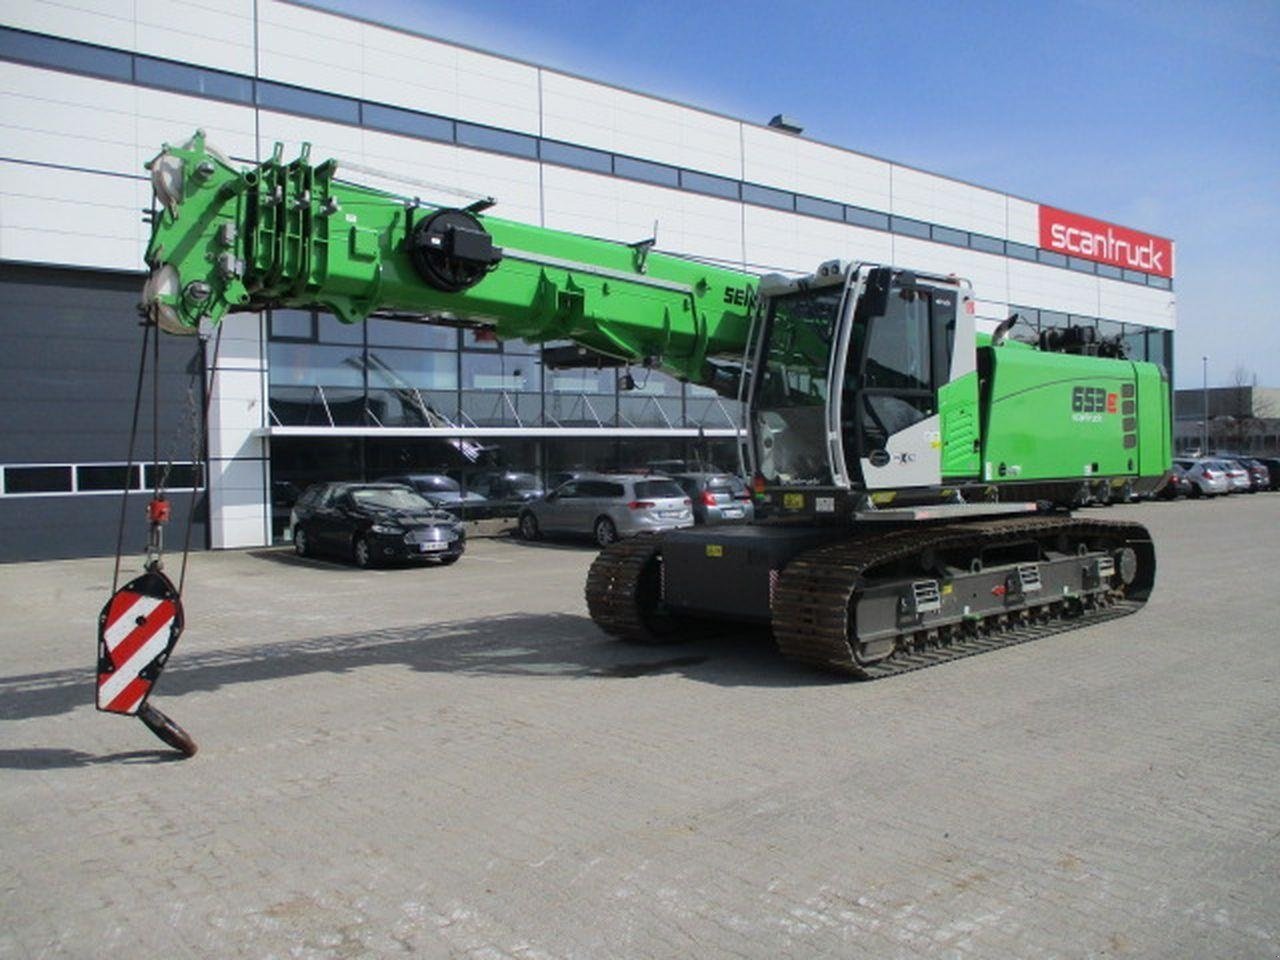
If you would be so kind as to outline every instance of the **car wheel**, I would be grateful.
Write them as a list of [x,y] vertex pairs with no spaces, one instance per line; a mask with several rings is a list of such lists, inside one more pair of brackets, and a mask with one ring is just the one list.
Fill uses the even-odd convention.
[[1203,492],[1199,484],[1193,482],[1190,493],[1190,497],[1193,499],[1198,499],[1203,496]]
[[461,558],[461,554],[449,556],[442,556],[438,558],[439,565],[446,566],[454,564]]
[[312,548],[306,533],[304,529],[300,526],[294,528],[293,537],[293,542],[295,554],[300,557],[305,557],[310,555]]
[[356,566],[362,569],[369,569],[373,564],[373,559],[370,547],[365,537],[361,536],[357,536],[353,542],[353,560]]
[[618,537],[616,526],[610,518],[606,517],[601,517],[597,519],[594,528],[594,532],[596,543],[602,547],[606,547],[617,541]]
[[527,541],[535,541],[541,538],[541,534],[537,518],[530,512],[524,512],[520,517],[518,526],[521,537]]

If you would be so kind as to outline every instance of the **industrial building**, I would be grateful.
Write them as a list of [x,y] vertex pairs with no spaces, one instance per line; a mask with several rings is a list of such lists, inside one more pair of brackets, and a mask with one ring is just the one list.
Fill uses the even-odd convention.
[[[757,271],[806,273],[830,257],[890,263],[969,278],[984,329],[1017,312],[1027,333],[1074,324],[1123,338],[1131,356],[1171,367],[1176,308],[1173,241],[1104,221],[807,138],[784,119],[730,117],[563,72],[283,0],[207,0],[217,14],[175,18],[173,5],[11,0],[0,13],[0,266],[0,561],[100,554],[114,550],[123,488],[139,491],[128,528],[139,532],[143,494],[157,479],[151,465],[126,470],[142,337],[137,316],[152,190],[143,165],[167,142],[182,142],[199,126],[224,154],[247,163],[270,155],[277,140],[289,157],[310,141],[313,157],[335,157],[347,176],[445,205],[492,194],[500,217],[624,241],[654,238],[662,250]],[[308,311],[228,317],[216,357],[206,339],[162,337],[158,397],[145,393],[137,456],[152,460],[152,405],[159,455],[178,523],[195,508],[194,545],[216,549],[268,545],[282,535],[290,499],[312,479],[373,478],[396,471],[447,472],[465,481],[479,471],[628,467],[675,458],[735,464],[741,414],[735,402],[645,370],[620,390],[618,370],[544,368],[539,345],[495,341],[474,330],[380,318],[353,327]],[[208,408],[207,449],[195,428]]]

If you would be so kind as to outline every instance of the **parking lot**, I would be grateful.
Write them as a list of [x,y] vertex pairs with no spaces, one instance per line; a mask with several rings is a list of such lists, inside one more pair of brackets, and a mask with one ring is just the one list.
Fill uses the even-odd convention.
[[606,639],[587,619],[582,589],[590,547],[479,539],[455,567],[361,571],[272,549],[194,555],[187,578],[187,628],[154,699],[201,743],[197,757],[179,762],[136,721],[92,709],[95,619],[110,590],[110,559],[0,566],[0,957],[875,957],[1269,957],[1280,949],[1280,493],[1109,508],[1103,515],[1147,522],[1157,541],[1159,571],[1154,598],[1139,615],[871,684],[845,683],[778,660],[766,635],[742,633],[687,645],[637,648]]

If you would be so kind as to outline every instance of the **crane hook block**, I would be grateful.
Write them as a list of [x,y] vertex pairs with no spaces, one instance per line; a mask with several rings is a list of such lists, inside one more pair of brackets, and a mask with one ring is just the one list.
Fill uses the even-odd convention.
[[158,570],[151,570],[122,586],[109,600],[100,613],[98,627],[98,658],[96,705],[100,711],[137,716],[147,699],[183,629],[184,619],[181,599],[169,578]]
[[412,264],[421,279],[433,288],[449,293],[456,293],[470,288],[481,280],[501,262],[504,251],[492,244],[492,238],[476,216],[465,210],[441,209],[422,220],[414,226],[408,238],[408,253]]

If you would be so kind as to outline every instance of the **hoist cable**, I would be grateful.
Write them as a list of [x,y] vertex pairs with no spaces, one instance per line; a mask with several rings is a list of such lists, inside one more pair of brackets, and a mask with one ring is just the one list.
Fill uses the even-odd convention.
[[122,555],[124,530],[127,512],[127,506],[131,484],[141,400],[146,368],[147,349],[153,323],[149,320],[142,322],[144,333],[140,355],[128,450],[128,459],[120,511],[113,578],[112,595],[117,592]]
[[[222,330],[221,324],[215,331],[213,356],[209,368],[208,387],[202,391],[203,405],[199,438],[193,437],[193,448],[199,442],[201,448],[198,462],[201,468],[201,477],[193,477],[192,490],[184,537],[184,545],[177,593],[180,600],[183,593],[194,517],[202,478],[206,501],[206,517],[211,514],[208,503],[209,491],[208,458],[208,427],[214,386],[218,375],[218,362]],[[197,349],[197,354],[203,359],[202,343]],[[200,373],[202,387],[205,383],[204,372],[201,368]],[[193,433],[196,426],[193,421]]]

